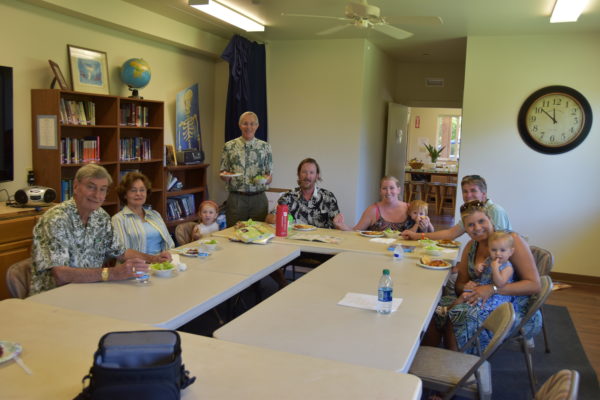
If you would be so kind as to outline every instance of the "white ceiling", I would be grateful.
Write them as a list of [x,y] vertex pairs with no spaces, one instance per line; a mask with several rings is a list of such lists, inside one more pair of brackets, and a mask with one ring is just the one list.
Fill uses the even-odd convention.
[[[210,17],[190,7],[187,0],[124,0],[187,24],[195,26],[225,38],[237,33],[251,40],[266,42],[277,40],[315,40],[349,38],[367,38],[395,59],[407,62],[437,62],[464,63],[466,50],[466,37],[474,35],[524,35],[539,34],[544,35],[592,32],[600,32],[600,0],[591,0],[577,23],[550,24],[549,19],[555,0],[370,0],[370,4],[380,7],[382,15],[389,18],[392,24],[415,34],[406,40],[393,40],[375,31],[351,28],[329,35],[323,36],[316,33],[345,22],[342,21],[282,16],[281,12],[324,15],[343,17],[346,0],[222,0],[221,2],[243,11],[267,25],[264,33],[247,33]],[[393,16],[439,16],[444,20],[443,25],[427,26],[398,25],[393,23]],[[539,46],[551,46],[551,42],[546,41]]]

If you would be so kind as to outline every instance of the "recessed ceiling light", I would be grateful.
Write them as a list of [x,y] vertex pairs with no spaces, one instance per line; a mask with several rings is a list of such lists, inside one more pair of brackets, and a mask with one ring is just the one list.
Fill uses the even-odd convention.
[[213,0],[189,0],[188,3],[191,7],[195,8],[218,19],[242,29],[248,32],[261,32],[265,30],[265,26],[236,11]]
[[578,19],[583,10],[587,4],[589,0],[556,0],[556,1],[550,20],[551,23],[574,22]]

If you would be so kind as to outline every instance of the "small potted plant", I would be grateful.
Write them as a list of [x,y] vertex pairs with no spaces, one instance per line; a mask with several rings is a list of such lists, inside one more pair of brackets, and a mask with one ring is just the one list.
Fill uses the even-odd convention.
[[431,161],[434,165],[446,146],[441,146],[437,149],[433,146],[429,144],[425,144],[425,147],[428,152],[430,156],[431,160]]

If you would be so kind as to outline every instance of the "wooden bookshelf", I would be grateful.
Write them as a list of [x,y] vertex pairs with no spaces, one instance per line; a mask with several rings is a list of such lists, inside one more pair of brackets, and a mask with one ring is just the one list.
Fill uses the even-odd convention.
[[[168,200],[185,195],[192,195],[195,211],[197,212],[200,203],[207,198],[207,194],[206,190],[207,184],[207,169],[210,164],[194,164],[190,165],[168,166],[164,168],[164,177],[165,185],[169,185],[169,173],[184,185],[181,189],[165,191],[165,206],[168,207]],[[168,208],[166,208],[164,213],[165,221],[170,230],[182,222],[193,221],[197,220],[196,212],[181,218],[171,219],[169,213]]]
[[[63,201],[62,179],[73,179],[76,172],[80,167],[88,162],[96,162],[107,169],[115,183],[119,181],[122,172],[130,170],[138,170],[148,176],[152,184],[152,192],[147,202],[165,217],[165,189],[163,166],[164,132],[164,103],[159,101],[127,98],[53,89],[31,89],[32,117],[32,150],[33,166],[37,184],[53,188],[57,191],[59,201]],[[62,140],[83,139],[97,137],[97,147],[100,157],[96,160],[65,160],[61,153]],[[37,125],[39,117],[56,116],[56,148],[39,148],[38,143],[38,130]],[[139,138],[139,142],[143,142],[143,147],[132,156],[140,156],[134,159],[124,159],[125,149],[121,148],[123,139],[137,140],[133,138]],[[113,215],[122,208],[113,185],[103,206],[109,214]],[[80,119],[65,118],[65,112],[74,110],[64,104],[74,107],[81,104],[83,114],[76,112]],[[125,122],[125,110],[139,110],[140,119]],[[131,150],[126,155],[132,157]],[[91,103],[92,111],[88,111]]]

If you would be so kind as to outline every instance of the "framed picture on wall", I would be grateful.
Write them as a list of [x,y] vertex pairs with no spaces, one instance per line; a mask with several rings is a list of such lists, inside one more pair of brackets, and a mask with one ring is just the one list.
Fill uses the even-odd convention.
[[69,45],[68,46],[68,53],[70,62],[71,78],[73,90],[84,92],[102,94],[109,94],[109,81],[107,55],[105,52]]
[[51,87],[54,88],[54,83],[58,83],[60,89],[65,90],[71,90],[70,86],[69,85],[63,75],[58,64],[51,60],[48,60],[49,63],[54,75],[54,78],[52,82]]

